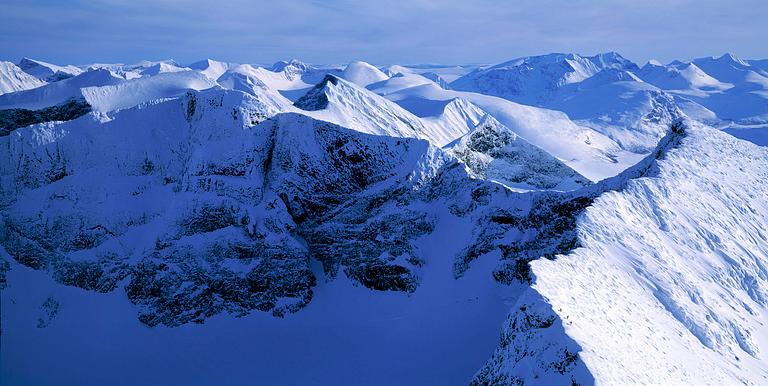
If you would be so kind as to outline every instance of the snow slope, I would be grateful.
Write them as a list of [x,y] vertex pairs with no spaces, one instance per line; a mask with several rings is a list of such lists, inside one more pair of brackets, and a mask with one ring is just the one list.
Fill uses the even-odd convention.
[[166,98],[177,97],[189,90],[201,90],[213,87],[217,84],[199,72],[189,70],[164,73],[128,80],[118,77],[111,71],[104,69],[98,69],[85,72],[77,76],[33,89],[9,94],[0,95],[0,108],[5,109],[15,108],[38,109],[62,103],[70,99],[85,99],[96,112],[107,112],[134,106],[144,102]]
[[199,61],[186,66],[192,69],[200,72],[210,79],[215,81],[229,69],[235,65],[228,63],[222,62],[209,59]]
[[129,80],[115,84],[82,88],[81,92],[86,101],[92,106],[95,111],[106,112],[132,107],[142,103],[160,99],[177,97],[183,95],[190,90],[203,90],[215,87],[216,83],[204,75],[195,71],[184,70],[160,73],[152,76]]
[[[663,135],[667,127],[681,114],[674,99],[655,86],[645,82],[635,74],[643,72],[635,64],[616,53],[608,53],[586,58],[576,54],[554,54],[522,58],[483,69],[476,70],[451,84],[452,89],[478,92],[498,96],[516,102],[565,112],[569,118],[610,138],[622,149],[633,153],[644,154],[651,150]],[[701,118],[708,114],[705,108],[692,101],[686,100],[683,104],[686,110]],[[663,75],[650,73],[666,68],[649,64],[644,67],[649,77],[657,80]],[[706,83],[707,79],[697,79],[699,85]]]
[[475,177],[499,182],[518,191],[541,189],[566,190],[575,190],[592,183],[544,151],[532,145],[502,125],[490,115],[486,115],[471,131],[445,147],[465,164]]
[[456,98],[467,100],[495,118],[505,126],[532,144],[545,150],[582,175],[593,181],[597,181],[615,175],[641,159],[643,155],[622,150],[617,143],[598,131],[575,123],[561,112],[522,105],[501,98],[475,93],[441,89],[437,84],[431,83],[399,90],[386,95],[388,99],[395,101],[418,111],[422,106],[431,104],[435,101],[446,101]]
[[368,86],[370,84],[385,80],[390,77],[374,66],[368,63],[360,61],[355,61],[348,64],[340,75],[340,77],[359,86],[364,87]]
[[43,81],[50,82],[54,82],[72,77],[80,74],[84,71],[77,67],[69,65],[65,66],[61,66],[37,60],[27,58],[23,58],[18,65],[23,71]]
[[45,85],[46,82],[28,74],[11,62],[0,61],[0,94],[10,93],[25,90],[36,88]]
[[84,72],[79,75],[59,81],[50,83],[40,87],[8,94],[0,95],[0,109],[22,108],[29,109],[38,109],[59,104],[69,99],[76,98],[83,98],[83,89],[88,87],[111,86],[125,81],[124,79],[116,76],[108,70],[104,69],[95,70]]
[[183,68],[170,63],[162,62],[158,63],[148,67],[139,73],[143,76],[150,76],[157,75],[163,73],[176,72],[189,70],[189,68]]
[[552,54],[537,56],[525,57],[502,63],[486,68],[480,68],[450,83],[451,89],[474,92],[500,97],[524,104],[539,106],[549,98],[552,92],[567,84],[576,83],[588,78],[606,68],[633,70],[638,66],[614,52],[610,52],[587,57],[576,54]]
[[607,68],[580,82],[566,85],[554,92],[551,100],[545,104],[549,108],[565,112],[574,121],[594,129],[614,140],[621,148],[635,153],[644,154],[650,152],[664,135],[670,125],[683,114],[672,96],[639,78],[633,73],[626,70]]
[[[678,146],[662,155],[646,177],[630,181],[622,191],[602,194],[585,212],[578,225],[580,247],[570,254],[531,262],[531,268],[535,279],[531,292],[510,315],[506,336],[513,341],[496,355],[512,360],[489,372],[487,367],[480,376],[526,376],[521,372],[508,372],[515,364],[513,348],[521,346],[542,358],[557,358],[556,352],[547,350],[556,346],[577,354],[589,373],[579,366],[563,376],[590,383],[590,379],[607,384],[764,384],[768,378],[767,358],[768,336],[764,327],[768,320],[767,240],[765,233],[768,208],[762,198],[768,194],[764,183],[768,162],[768,150],[733,138],[716,130],[688,121],[685,136]],[[527,313],[548,320],[542,334],[558,337],[550,346],[545,339],[529,340],[535,329],[522,330],[514,322]]]

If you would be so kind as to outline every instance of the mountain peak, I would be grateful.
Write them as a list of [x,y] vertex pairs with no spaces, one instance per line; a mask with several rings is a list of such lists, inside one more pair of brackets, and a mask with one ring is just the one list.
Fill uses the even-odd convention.
[[23,71],[41,80],[51,82],[66,79],[79,74],[84,71],[72,65],[62,66],[53,64],[25,57],[20,60],[18,65]]
[[347,65],[347,67],[342,71],[341,77],[362,87],[365,87],[373,83],[389,79],[389,76],[374,66],[366,62],[360,61],[353,61]]
[[305,72],[311,70],[313,67],[295,58],[288,61],[279,61],[275,63],[271,66],[270,70],[274,72],[282,72],[288,69],[293,70],[300,72]]
[[743,60],[735,55],[731,53],[726,53],[715,59],[716,61],[734,64],[744,66],[749,66],[749,63]]

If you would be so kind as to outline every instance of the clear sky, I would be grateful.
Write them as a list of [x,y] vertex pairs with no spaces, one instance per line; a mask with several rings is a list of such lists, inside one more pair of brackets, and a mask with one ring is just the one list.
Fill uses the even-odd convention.
[[245,63],[270,63],[280,59],[298,58],[311,63],[345,63],[358,58],[377,64],[452,63],[494,63],[518,57],[553,52],[595,53],[614,50],[641,64],[651,58],[665,61],[715,55],[730,52],[744,58],[768,58],[768,0],[545,0],[527,1],[381,0],[357,1],[337,0],[321,1],[167,0],[0,0],[0,59],[16,61],[26,56],[58,63],[135,62],[141,59],[175,59],[182,63],[208,58]]

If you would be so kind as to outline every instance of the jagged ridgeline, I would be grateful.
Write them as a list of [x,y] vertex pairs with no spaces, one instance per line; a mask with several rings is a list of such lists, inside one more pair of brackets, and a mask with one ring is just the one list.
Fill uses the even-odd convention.
[[[232,91],[214,90],[188,93],[183,98],[124,110],[105,123],[80,120],[52,126],[31,126],[12,138],[3,171],[3,245],[14,259],[32,268],[50,270],[58,282],[100,292],[114,291],[125,278],[128,298],[140,308],[140,320],[148,325],[199,322],[222,311],[241,316],[258,309],[278,316],[298,311],[312,300],[317,275],[310,268],[311,258],[322,262],[324,280],[333,280],[341,271],[356,283],[372,290],[412,292],[418,290],[421,268],[428,263],[419,253],[419,238],[435,231],[435,225],[449,216],[460,216],[476,224],[472,243],[456,258],[455,275],[460,277],[477,257],[501,248],[504,261],[494,278],[504,283],[529,280],[525,266],[530,259],[566,252],[576,245],[575,218],[596,193],[514,193],[497,184],[471,178],[459,162],[423,140],[369,135],[296,114],[281,114],[252,126],[252,110],[232,101]],[[55,141],[35,145],[23,139],[42,131],[57,133]],[[135,124],[161,114],[168,118],[164,126]],[[88,153],[81,150],[83,140],[91,143]],[[50,210],[53,202],[64,204]],[[82,130],[67,130],[77,124]],[[56,178],[38,177],[56,174]]]

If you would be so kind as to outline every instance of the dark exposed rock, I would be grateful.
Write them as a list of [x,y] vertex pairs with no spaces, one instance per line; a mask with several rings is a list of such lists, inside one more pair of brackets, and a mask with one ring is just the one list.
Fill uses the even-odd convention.
[[44,328],[48,327],[58,314],[60,305],[58,301],[52,297],[48,296],[45,300],[41,306],[41,315],[37,321],[37,328]]
[[61,104],[45,108],[39,110],[17,109],[10,109],[0,110],[0,136],[8,136],[13,130],[34,124],[53,121],[67,121],[75,119],[84,115],[91,111],[91,107],[84,99],[71,99]]
[[332,75],[326,75],[322,81],[316,85],[294,103],[294,106],[307,111],[314,111],[326,109],[328,105],[328,98],[325,92],[326,85],[330,82],[331,84],[336,85],[338,81],[336,77]]
[[510,313],[501,337],[499,346],[491,358],[474,376],[471,385],[525,385],[525,378],[541,379],[541,383],[554,384],[576,384],[580,382],[591,384],[595,381],[578,354],[581,349],[579,345],[565,334],[562,322],[547,303],[530,289]]
[[346,272],[349,277],[358,281],[366,287],[372,289],[382,291],[393,291],[412,292],[416,290],[416,279],[407,268],[399,265],[387,265],[377,263],[370,265],[365,265],[347,269]]

